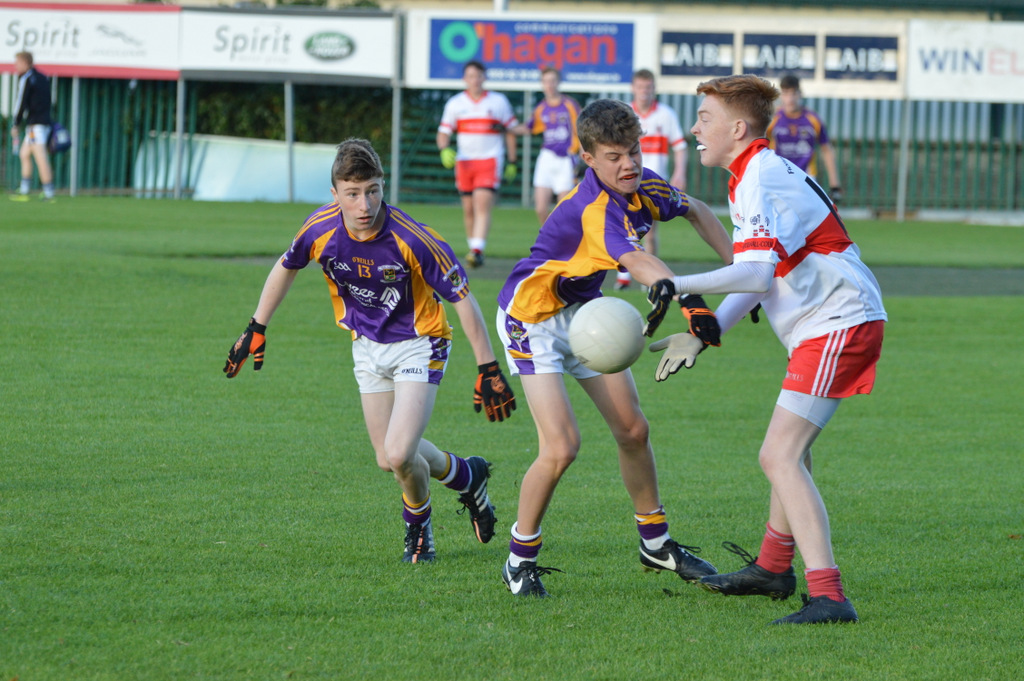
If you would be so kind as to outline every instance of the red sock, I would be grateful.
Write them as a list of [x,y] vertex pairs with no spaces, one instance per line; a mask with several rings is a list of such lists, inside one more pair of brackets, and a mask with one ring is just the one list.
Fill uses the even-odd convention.
[[811,597],[825,596],[835,601],[842,602],[846,600],[843,589],[840,572],[837,565],[831,568],[813,569],[805,570],[805,576],[807,581],[809,593]]
[[794,558],[795,544],[793,535],[780,533],[772,528],[770,524],[766,523],[766,530],[756,564],[768,571],[774,573],[782,573],[791,567]]

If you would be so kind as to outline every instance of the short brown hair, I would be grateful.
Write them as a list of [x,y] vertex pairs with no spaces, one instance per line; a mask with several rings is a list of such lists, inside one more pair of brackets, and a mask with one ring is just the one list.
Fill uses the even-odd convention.
[[757,76],[748,74],[721,77],[700,83],[696,93],[703,95],[714,95],[720,97],[727,107],[746,121],[756,136],[763,136],[774,114],[774,102],[780,94],[778,89],[770,82]]
[[577,120],[577,134],[583,149],[592,154],[597,144],[612,146],[631,147],[637,143],[642,135],[642,127],[638,116],[630,106],[622,101],[610,99],[598,99],[586,106],[581,112]]
[[780,89],[785,90],[800,90],[800,80],[795,74],[785,74],[780,81]]
[[33,66],[34,62],[33,53],[26,51],[22,51],[15,54],[15,59],[18,60],[19,59],[24,61],[29,67]]
[[655,81],[655,75],[651,70],[644,68],[645,69],[640,69],[633,73],[632,81],[641,80],[646,80]]
[[557,68],[553,66],[545,66],[540,72],[542,77],[549,73],[554,73],[558,78],[560,82],[562,78],[561,71]]
[[349,138],[338,145],[336,157],[333,164],[331,174],[332,187],[339,181],[364,182],[378,177],[383,178],[384,171],[379,157],[368,140],[356,138]]

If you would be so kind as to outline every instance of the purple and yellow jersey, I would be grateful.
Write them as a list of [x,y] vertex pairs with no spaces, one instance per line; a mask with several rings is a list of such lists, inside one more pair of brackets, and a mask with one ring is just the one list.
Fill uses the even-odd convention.
[[820,145],[828,144],[830,140],[824,123],[814,111],[804,108],[799,116],[790,117],[781,109],[777,110],[766,132],[765,136],[769,139],[771,148],[813,177],[817,175],[817,150]]
[[573,98],[562,95],[560,104],[553,106],[548,104],[545,98],[535,107],[528,123],[531,133],[535,135],[543,133],[543,149],[547,149],[562,157],[580,154],[580,145],[576,132],[576,122],[580,112],[580,106]]
[[601,296],[601,287],[607,270],[617,269],[622,254],[643,249],[639,242],[655,221],[662,221],[686,214],[690,208],[688,196],[671,187],[665,180],[649,169],[644,169],[639,191],[627,198],[604,187],[592,170],[588,169],[582,181],[556,207],[543,224],[529,255],[515,265],[498,298],[499,306],[513,317],[523,322],[536,323],[552,316],[569,304],[586,302]]
[[440,298],[455,303],[469,295],[468,281],[465,271],[448,244],[432,229],[415,221],[399,209],[383,204],[386,215],[381,231],[368,241],[355,240],[346,228],[338,205],[333,203],[321,207],[308,217],[280,262],[287,269],[302,269],[314,260],[320,264],[331,293],[336,323],[352,332],[353,339],[363,336],[380,343],[390,343],[425,336],[451,339],[452,331]]

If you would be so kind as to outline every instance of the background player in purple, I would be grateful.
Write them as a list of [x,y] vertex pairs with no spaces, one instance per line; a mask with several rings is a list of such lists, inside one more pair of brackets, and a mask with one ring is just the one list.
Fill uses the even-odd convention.
[[644,251],[639,242],[653,221],[684,217],[725,262],[731,262],[731,243],[722,225],[705,203],[679,192],[654,172],[643,168],[640,147],[641,123],[630,105],[606,98],[590,103],[580,114],[577,129],[588,169],[579,185],[557,205],[540,230],[529,256],[516,264],[499,295],[498,330],[504,342],[510,370],[519,374],[539,436],[538,455],[522,479],[516,523],[511,530],[510,554],[502,570],[503,580],[515,596],[547,596],[540,577],[551,569],[537,565],[542,542],[541,523],[560,479],[580,451],[581,437],[563,376],[573,376],[604,417],[616,442],[622,480],[631,499],[640,536],[639,556],[642,567],[658,571],[668,570],[691,582],[715,572],[715,568],[672,539],[659,493],[655,461],[646,422],[631,373],[600,374],[584,367],[573,355],[568,344],[568,325],[581,304],[599,297],[606,272],[624,266],[644,285],[669,275],[670,269],[658,258]]
[[[718,270],[656,282],[651,291],[728,294],[716,311],[724,333],[759,303],[789,356],[785,376],[759,452],[759,462],[771,486],[768,519],[759,554],[755,559],[731,543],[725,546],[745,558],[748,565],[736,572],[704,577],[700,586],[724,595],[763,595],[783,600],[795,592],[794,553],[799,548],[810,595],[798,612],[776,620],[772,624],[803,624],[858,621],[857,613],[845,594],[832,548],[829,517],[811,474],[811,447],[844,398],[872,391],[886,317],[878,284],[824,190],[804,172],[768,148],[765,133],[778,92],[771,83],[751,74],[714,79],[700,84],[696,91],[704,96],[692,129],[703,166],[729,170],[729,211],[734,227],[734,263]],[[657,380],[663,380],[683,366],[691,367],[705,343],[685,332],[651,344],[650,350],[667,350],[657,370]]]
[[766,132],[771,148],[784,158],[788,159],[809,175],[817,178],[820,172],[817,161],[819,154],[828,173],[831,199],[838,204],[843,196],[834,147],[831,142],[824,122],[817,113],[803,106],[799,77],[788,73],[780,80],[781,106],[776,112]]
[[236,376],[249,355],[254,357],[254,370],[260,370],[264,359],[266,326],[286,295],[299,270],[315,261],[321,268],[330,290],[337,325],[351,331],[355,375],[360,389],[364,418],[379,468],[394,475],[402,490],[406,528],[404,562],[433,561],[435,552],[431,519],[430,476],[461,494],[460,500],[469,510],[478,541],[487,543],[493,535],[495,516],[487,491],[490,464],[481,457],[459,458],[423,438],[448,359],[452,335],[441,298],[452,303],[475,354],[479,370],[474,397],[475,411],[485,410],[490,421],[506,419],[515,408],[515,398],[497,363],[480,309],[468,286],[467,275],[447,243],[434,231],[383,201],[383,171],[378,155],[366,140],[350,139],[340,144],[331,174],[333,202],[310,214],[288,250],[270,272],[249,326],[232,347],[224,371],[229,379]]
[[541,225],[551,212],[553,195],[558,202],[576,185],[576,168],[580,146],[576,130],[580,107],[576,100],[560,92],[561,72],[553,67],[545,67],[541,72],[541,81],[544,98],[534,109],[529,121],[511,129],[518,135],[543,134],[543,144],[538,156],[533,177],[535,211]]

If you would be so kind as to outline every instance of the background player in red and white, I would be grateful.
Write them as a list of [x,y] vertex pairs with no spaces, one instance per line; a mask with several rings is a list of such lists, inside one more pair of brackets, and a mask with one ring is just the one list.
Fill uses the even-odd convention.
[[[759,303],[789,355],[788,369],[758,457],[771,486],[769,520],[757,559],[730,544],[749,564],[737,572],[705,577],[700,585],[725,595],[767,595],[778,600],[795,592],[796,580],[792,565],[795,544],[803,558],[810,597],[802,609],[773,623],[855,622],[858,614],[845,595],[833,553],[827,512],[811,474],[811,446],[845,397],[872,391],[886,317],[877,280],[861,259],[834,206],[820,186],[804,172],[769,149],[764,136],[778,91],[772,84],[754,75],[721,77],[701,84],[696,91],[704,96],[693,132],[703,165],[729,170],[729,209],[734,228],[734,261],[728,267],[655,283],[651,293],[729,293],[715,312],[724,333]],[[652,351],[668,348],[657,369],[657,380],[663,380],[683,366],[690,367],[705,344],[690,334],[677,334],[651,345]]]
[[[444,108],[436,139],[444,168],[455,168],[456,187],[460,194],[469,251],[466,257],[467,264],[474,268],[482,265],[494,207],[502,180],[511,181],[518,175],[516,137],[510,130],[519,124],[510,103],[504,94],[483,89],[487,69],[480,62],[472,61],[464,65],[463,78],[466,84],[466,90],[450,98]],[[457,150],[450,147],[454,133]]]
[[434,231],[383,201],[383,170],[377,154],[366,140],[350,139],[339,145],[331,176],[333,201],[310,214],[290,247],[270,271],[251,322],[231,350],[223,372],[234,378],[251,354],[255,370],[262,369],[268,323],[286,295],[299,270],[314,262],[320,266],[329,287],[337,325],[352,332],[354,371],[360,391],[365,423],[380,469],[393,474],[401,487],[406,528],[404,562],[430,561],[435,557],[429,486],[431,476],[457,492],[470,513],[476,537],[485,544],[493,535],[495,516],[487,491],[490,464],[481,457],[459,458],[422,438],[447,364],[452,335],[441,298],[452,303],[476,357],[479,371],[474,396],[475,410],[485,410],[490,421],[505,419],[515,407],[515,399],[496,361],[484,321],[464,271],[448,244]]
[[516,523],[511,530],[510,554],[502,570],[503,580],[515,596],[547,596],[540,578],[548,569],[536,563],[542,544],[541,524],[559,481],[580,451],[581,437],[563,375],[572,375],[597,407],[616,441],[620,473],[632,503],[640,540],[639,557],[644,568],[671,571],[690,583],[716,570],[670,537],[665,510],[660,499],[654,454],[631,371],[603,375],[584,367],[569,349],[568,326],[581,305],[600,296],[606,272],[624,266],[646,285],[672,275],[665,263],[643,250],[639,243],[653,220],[684,217],[725,262],[731,262],[731,243],[721,223],[705,204],[672,188],[659,176],[643,167],[640,146],[641,125],[634,111],[624,102],[601,98],[582,109],[577,128],[588,168],[581,182],[558,204],[542,226],[528,257],[517,262],[499,294],[497,323],[511,371],[519,374],[539,436],[538,455],[522,479]]
[[[677,113],[670,107],[656,100],[655,75],[649,69],[641,69],[634,73],[631,84],[632,106],[640,119],[644,134],[640,139],[644,167],[652,170],[660,176],[668,179],[670,185],[686,192],[686,141]],[[645,248],[653,255],[658,255],[657,225],[655,221],[645,239]],[[628,287],[631,280],[629,272],[620,272],[617,278],[615,288],[621,290]],[[672,161],[672,175],[668,174],[670,157]]]
[[518,135],[543,134],[543,145],[538,155],[533,177],[535,210],[539,221],[542,225],[552,209],[552,196],[559,202],[575,186],[578,158],[580,147],[575,125],[580,112],[580,106],[575,99],[560,92],[561,72],[553,67],[545,67],[541,72],[541,82],[544,99],[534,108],[530,120],[512,129]]
[[817,178],[819,174],[817,160],[819,155],[827,171],[830,185],[830,196],[837,205],[843,196],[834,147],[831,143],[825,123],[816,112],[804,107],[799,78],[789,73],[780,80],[781,103],[766,131],[772,149],[810,175]]

